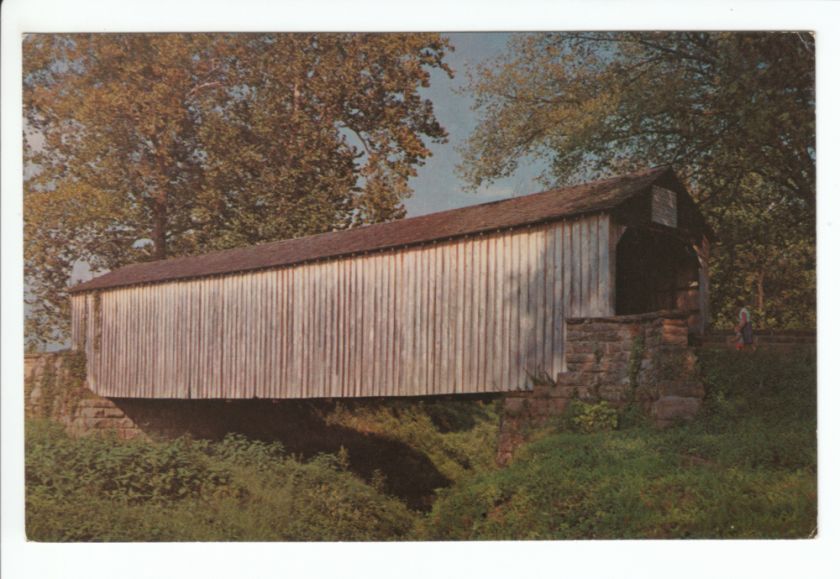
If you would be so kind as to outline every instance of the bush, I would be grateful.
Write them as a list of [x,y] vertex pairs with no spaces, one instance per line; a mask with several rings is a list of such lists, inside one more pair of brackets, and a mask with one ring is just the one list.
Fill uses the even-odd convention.
[[29,422],[26,434],[27,534],[30,540],[55,541],[256,540],[384,540],[405,538],[412,532],[417,516],[396,499],[388,497],[345,470],[346,461],[335,455],[321,455],[305,463],[286,456],[280,444],[246,440],[240,436],[230,436],[218,443],[181,438],[171,442],[119,441],[112,437],[69,438],[56,424]]
[[205,453],[207,443],[198,443],[184,437],[164,446],[141,442],[121,442],[112,436],[90,437],[74,440],[51,425],[33,424],[27,440],[26,453],[26,472],[27,486],[33,490],[46,489],[62,492],[77,488],[83,488],[107,498],[128,503],[159,502],[232,494],[237,495],[241,491],[233,482],[229,472],[209,461]]
[[573,400],[567,409],[568,415],[568,423],[573,431],[577,432],[588,433],[615,430],[618,426],[618,412],[606,402],[592,403],[587,403],[577,400]]
[[490,468],[495,462],[495,441],[498,425],[498,412],[495,403],[470,400],[397,400],[351,401],[338,404],[325,417],[326,424],[337,425],[401,442],[425,455],[442,475],[450,480],[457,480],[469,475],[476,469]]

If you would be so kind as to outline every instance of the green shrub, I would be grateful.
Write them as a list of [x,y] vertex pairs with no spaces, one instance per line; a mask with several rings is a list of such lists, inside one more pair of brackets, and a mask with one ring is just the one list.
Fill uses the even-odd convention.
[[168,501],[225,494],[238,494],[240,490],[232,482],[230,473],[211,462],[204,453],[206,445],[183,438],[162,446],[138,441],[129,442],[119,441],[113,436],[90,437],[74,440],[55,428],[33,425],[31,435],[27,437],[26,458],[26,475],[28,488],[34,489],[52,489],[59,492],[80,487],[109,499],[131,503]]
[[651,427],[653,422],[649,412],[646,411],[642,406],[635,402],[631,402],[618,411],[618,428],[623,430],[628,428]]
[[495,440],[498,427],[498,410],[495,403],[469,400],[397,400],[351,401],[338,404],[325,417],[325,422],[330,425],[336,425],[402,442],[426,456],[440,473],[449,480],[457,480],[472,473],[474,469],[490,468],[495,462]]
[[346,470],[346,459],[333,455],[321,455],[305,463],[286,456],[280,444],[255,441],[232,435],[217,443],[181,438],[171,442],[121,441],[109,436],[71,439],[54,423],[27,422],[26,445],[27,536],[32,540],[47,541],[263,540],[391,540],[409,537],[417,517],[397,499],[386,496]]
[[604,401],[596,403],[587,403],[577,400],[573,400],[567,409],[569,415],[568,422],[572,430],[576,432],[589,433],[614,430],[618,427],[618,414],[617,410]]

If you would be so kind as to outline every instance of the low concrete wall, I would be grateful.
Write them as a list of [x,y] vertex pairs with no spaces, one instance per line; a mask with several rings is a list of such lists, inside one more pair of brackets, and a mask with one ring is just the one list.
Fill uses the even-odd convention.
[[602,318],[567,319],[566,352],[567,371],[554,377],[535,377],[533,391],[506,394],[498,443],[497,463],[506,464],[512,457],[514,450],[526,440],[528,432],[563,413],[571,400],[578,399],[587,402],[605,401],[615,407],[623,407],[631,403],[637,404],[651,416],[657,426],[664,427],[678,421],[691,419],[700,408],[705,389],[696,374],[696,357],[689,345],[688,314],[681,312],[659,312],[650,314]]

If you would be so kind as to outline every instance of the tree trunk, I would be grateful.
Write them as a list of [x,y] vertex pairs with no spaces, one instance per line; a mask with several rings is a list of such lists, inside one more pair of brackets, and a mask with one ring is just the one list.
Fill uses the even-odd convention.
[[167,207],[165,201],[157,200],[154,205],[153,239],[154,249],[154,255],[155,259],[166,259],[167,255],[167,241],[166,237],[167,223]]
[[764,272],[763,270],[758,273],[756,281],[756,287],[757,295],[756,308],[759,312],[764,310],[765,297],[764,292]]

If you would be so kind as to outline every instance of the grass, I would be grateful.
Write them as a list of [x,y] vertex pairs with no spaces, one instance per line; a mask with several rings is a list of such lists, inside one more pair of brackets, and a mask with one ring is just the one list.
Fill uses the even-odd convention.
[[522,449],[508,469],[487,471],[441,492],[424,524],[424,535],[442,539],[788,538],[812,536],[816,529],[816,365],[812,353],[800,353],[794,358],[781,358],[771,353],[735,354],[728,352],[703,352],[701,362],[708,398],[701,416],[694,422],[661,432],[644,425],[590,434],[571,432],[562,425]]
[[52,423],[29,421],[26,435],[27,535],[38,541],[363,540],[694,538],[781,538],[810,536],[816,529],[816,363],[812,351],[782,356],[760,353],[702,352],[701,367],[708,394],[701,417],[691,423],[658,432],[630,412],[618,417],[618,428],[588,433],[567,416],[519,451],[506,469],[493,465],[498,417],[496,405],[481,400],[349,402],[327,408],[324,423],[397,442],[428,459],[424,462],[450,482],[430,498],[429,512],[414,510],[393,493],[385,474],[387,465],[370,465],[363,477],[351,467],[352,459],[344,448],[306,460],[289,454],[280,443],[260,442],[232,435],[217,443],[185,438],[164,442],[124,442],[108,437],[70,438]]

